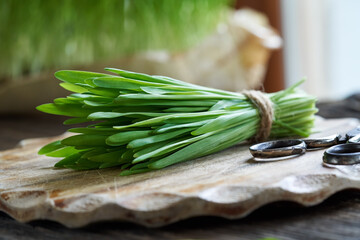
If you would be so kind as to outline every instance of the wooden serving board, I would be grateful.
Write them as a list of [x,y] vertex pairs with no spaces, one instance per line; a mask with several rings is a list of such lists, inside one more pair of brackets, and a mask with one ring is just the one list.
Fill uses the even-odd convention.
[[[161,226],[194,216],[211,215],[233,219],[243,217],[264,204],[282,200],[292,201],[308,206],[318,204],[334,193],[347,188],[360,189],[360,164],[351,166],[327,167],[322,164],[322,155],[324,150],[311,151],[299,157],[280,161],[266,162],[257,162],[251,156],[248,150],[249,145],[239,145],[212,155],[172,166],[162,170],[125,177],[118,176],[120,170],[115,168],[111,169],[84,171],[77,171],[66,169],[56,169],[52,167],[58,159],[36,155],[39,148],[47,143],[63,136],[53,138],[30,139],[22,141],[17,148],[0,152],[0,209],[19,221],[24,222],[39,219],[47,219],[59,222],[69,227],[80,227],[93,222],[105,220],[119,220],[128,221],[151,227]],[[337,133],[344,133],[360,124],[356,119],[318,120],[316,124],[318,133],[312,137],[328,136]]]

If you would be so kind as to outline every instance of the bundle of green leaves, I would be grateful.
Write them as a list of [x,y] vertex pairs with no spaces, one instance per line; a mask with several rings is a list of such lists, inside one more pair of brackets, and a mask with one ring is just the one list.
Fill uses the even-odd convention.
[[[48,113],[72,117],[63,123],[67,124],[88,123],[85,127],[70,128],[69,131],[77,134],[44,146],[39,152],[48,156],[64,158],[54,166],[80,170],[116,167],[122,168],[121,175],[126,175],[160,169],[181,162],[193,159],[216,152],[253,137],[259,129],[261,114],[254,103],[242,94],[209,88],[188,83],[162,76],[154,76],[110,68],[107,70],[117,75],[78,71],[59,71],[54,75],[60,80],[64,82],[59,85],[68,90],[74,92],[67,97],[55,99],[53,103],[37,106],[38,110]],[[270,138],[278,138],[297,135],[304,137],[308,136],[314,123],[314,114],[317,110],[315,104],[316,99],[296,88],[301,82],[283,91],[267,94],[273,105],[274,117]]]

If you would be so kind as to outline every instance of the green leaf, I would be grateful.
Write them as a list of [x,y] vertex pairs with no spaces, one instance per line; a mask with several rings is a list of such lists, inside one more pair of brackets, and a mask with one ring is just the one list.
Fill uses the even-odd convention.
[[134,150],[132,149],[128,149],[127,151],[122,154],[121,159],[122,157],[122,162],[130,162],[134,159],[133,154],[134,156]]
[[127,147],[132,148],[136,148],[155,143],[160,142],[174,138],[185,134],[188,133],[194,129],[192,128],[184,128],[186,129],[182,129],[166,133],[154,135],[155,136],[151,136],[144,138],[139,138],[131,141],[127,146]]
[[238,125],[242,124],[243,121],[247,121],[250,119],[255,118],[257,112],[254,108],[253,110],[245,111],[239,111],[232,114],[223,115],[209,121],[205,124],[196,130],[192,132],[192,135],[199,135],[219,129],[226,129],[228,125],[232,126],[234,125]]
[[216,103],[216,104],[211,107],[209,111],[219,110],[224,109],[227,107],[235,105],[240,102],[243,102],[239,100],[235,101],[236,100],[221,100]]
[[151,171],[151,169],[144,168],[146,169],[129,170],[123,170],[120,174],[120,176],[126,176],[136,174],[143,173]]
[[121,77],[117,77],[113,76],[114,77],[105,77],[97,78],[93,79],[93,83],[98,87],[115,89],[120,90],[125,90],[129,89],[130,90],[141,90],[141,86],[162,86],[161,84],[145,82],[146,81],[135,80]]
[[218,100],[206,100],[206,99],[201,101],[199,100],[195,101],[191,100],[187,101],[188,100],[168,100],[166,101],[157,99],[144,101],[144,99],[133,99],[119,98],[115,98],[113,102],[118,103],[124,106],[152,106],[150,107],[159,106],[167,107],[169,106],[184,107],[188,106],[201,107],[210,107],[214,105],[217,101]]
[[80,134],[82,135],[77,135],[66,138],[61,141],[61,142],[63,145],[72,146],[102,146],[106,145],[105,141],[107,137],[106,135],[94,135]]
[[95,155],[87,158],[91,161],[104,163],[107,162],[117,162],[119,163],[121,159],[122,154],[127,150],[125,149],[120,149],[122,150],[106,153],[102,153],[104,154]]
[[82,104],[82,100],[81,99],[65,98],[56,98],[58,99],[54,99],[54,103],[58,105],[72,104],[76,105],[80,105]]
[[120,169],[123,170],[127,168],[133,164],[131,163],[126,163],[122,165]]
[[115,162],[104,162],[106,163],[102,163],[99,167],[99,169],[109,168],[119,166],[121,165],[121,163]]
[[108,112],[96,112],[89,115],[88,118],[94,120],[100,120],[105,119],[116,118],[125,116],[132,117],[142,116],[155,117],[166,116],[170,114],[161,113],[143,112],[130,112],[126,113]]
[[110,145],[111,146],[118,146],[126,144],[133,140],[150,136],[152,130],[145,130],[143,131],[132,131],[122,132],[109,136],[106,140],[106,144]]
[[77,162],[76,161],[80,159],[81,155],[80,153],[77,153],[70,155],[66,157],[60,161],[55,164],[54,167],[65,167],[65,165],[73,165]]
[[119,96],[120,92],[119,90],[113,89],[103,88],[98,87],[94,88],[91,88],[87,90],[90,92],[96,94],[100,96],[109,97],[115,98],[115,97]]
[[190,100],[210,100],[217,101],[220,99],[227,99],[227,98],[231,99],[235,98],[232,96],[212,95],[161,95],[141,94],[126,94],[124,95],[120,95],[116,98],[116,102],[120,102],[123,99],[145,100],[185,100],[189,101]]
[[207,107],[173,107],[171,108],[165,109],[164,112],[185,112],[189,113],[193,112],[208,111],[209,108]]
[[127,78],[139,80],[143,80],[149,82],[165,84],[173,84],[177,81],[171,81],[164,79],[156,77],[151,76],[146,74],[139,73],[128,71],[118,69],[114,68],[105,68],[105,70],[115,73],[122,77]]
[[90,148],[92,149],[85,152],[83,152],[82,157],[82,158],[86,158],[108,152],[106,148],[104,147],[92,147],[94,148]]
[[79,93],[84,93],[89,91],[86,88],[82,87],[81,86],[66,82],[62,82],[64,83],[60,83],[60,86],[69,91]]
[[46,154],[46,156],[53,157],[65,157],[79,152],[79,150],[77,150],[73,147],[68,147],[70,146],[66,147],[65,147],[51,152]]
[[85,80],[90,78],[103,77],[111,76],[112,75],[98,73],[92,72],[81,71],[69,70],[62,70],[56,72],[55,75],[56,78],[62,81],[70,83],[85,83]]
[[198,121],[182,124],[166,124],[162,126],[155,129],[154,132],[157,133],[162,133],[173,130],[180,128],[197,127],[201,126],[207,123],[210,120],[205,120],[203,121]]
[[36,107],[37,110],[47,113],[72,117],[86,117],[93,112],[89,109],[85,109],[81,108],[81,105],[63,104],[56,104],[50,103],[48,104],[44,104]]
[[146,154],[161,148],[165,146],[170,145],[179,141],[179,138],[175,139],[177,140],[170,140],[159,142],[154,143],[149,145],[147,145],[143,147],[134,149],[135,153],[133,156],[135,158],[139,157]]
[[92,121],[86,118],[70,118],[72,119],[68,119],[63,122],[64,126],[65,125],[77,124]]
[[83,170],[98,169],[99,167],[102,163],[100,163],[87,160],[89,159],[84,158],[80,158],[76,161],[76,165],[70,165],[72,166],[65,165],[65,167],[70,168],[77,170]]
[[96,127],[98,128],[92,127],[87,127],[85,128],[74,128],[67,130],[70,132],[76,133],[91,134],[98,134],[111,135],[117,132],[119,132],[120,131],[112,128],[102,128]]
[[97,112],[90,114],[88,117],[88,119],[95,120],[102,119],[117,118],[123,116],[123,113],[109,112]]
[[42,155],[50,153],[54,151],[65,147],[65,145],[61,144],[61,140],[57,140],[57,141],[52,142],[42,147],[38,152],[39,155]]
[[215,111],[211,112],[189,113],[182,113],[168,114],[163,116],[157,117],[156,117],[131,124],[126,126],[114,126],[115,129],[124,129],[134,127],[145,127],[152,126],[163,123],[172,123],[172,121],[176,123],[181,122],[185,122],[185,123],[189,122],[202,121],[211,118],[212,116],[216,116],[220,115],[225,112],[218,111]]

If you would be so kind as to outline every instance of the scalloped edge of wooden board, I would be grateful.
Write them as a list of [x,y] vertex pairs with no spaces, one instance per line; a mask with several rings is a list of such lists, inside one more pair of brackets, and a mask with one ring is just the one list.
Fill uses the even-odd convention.
[[[154,172],[125,177],[118,177],[119,169],[110,169],[86,171],[76,171],[65,169],[56,170],[52,167],[56,159],[36,155],[37,150],[47,142],[63,137],[63,135],[58,137],[23,140],[17,148],[0,152],[0,209],[21,222],[44,219],[56,221],[68,227],[81,227],[94,222],[109,220],[129,221],[149,227],[158,227],[196,216],[218,216],[231,219],[244,217],[263,205],[278,201],[291,201],[306,206],[312,206],[320,203],[336,192],[349,188],[360,189],[360,166],[342,166],[331,168],[324,166],[321,159],[323,150],[309,152],[299,157],[281,161],[261,163],[254,161],[248,152],[246,145],[238,145],[221,152]],[[314,137],[346,132],[359,124],[359,120],[353,119],[323,120],[318,118],[316,127],[319,131]]]

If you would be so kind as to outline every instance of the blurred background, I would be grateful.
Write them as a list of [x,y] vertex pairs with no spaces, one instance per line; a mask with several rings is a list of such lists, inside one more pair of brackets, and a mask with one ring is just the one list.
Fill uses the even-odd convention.
[[0,0],[0,113],[14,113],[33,112],[36,106],[58,97],[67,95],[66,91],[61,89],[53,75],[55,71],[62,69],[75,69],[102,72],[104,67],[112,67],[159,75],[165,75],[202,85],[234,91],[245,89],[260,89],[269,92],[277,91],[289,86],[306,76],[307,80],[303,87],[307,92],[318,97],[321,102],[334,103],[349,97],[355,100],[353,108],[359,110],[360,70],[357,59],[360,55],[360,29],[356,26],[360,19],[360,1],[354,0],[201,0],[102,0]]

